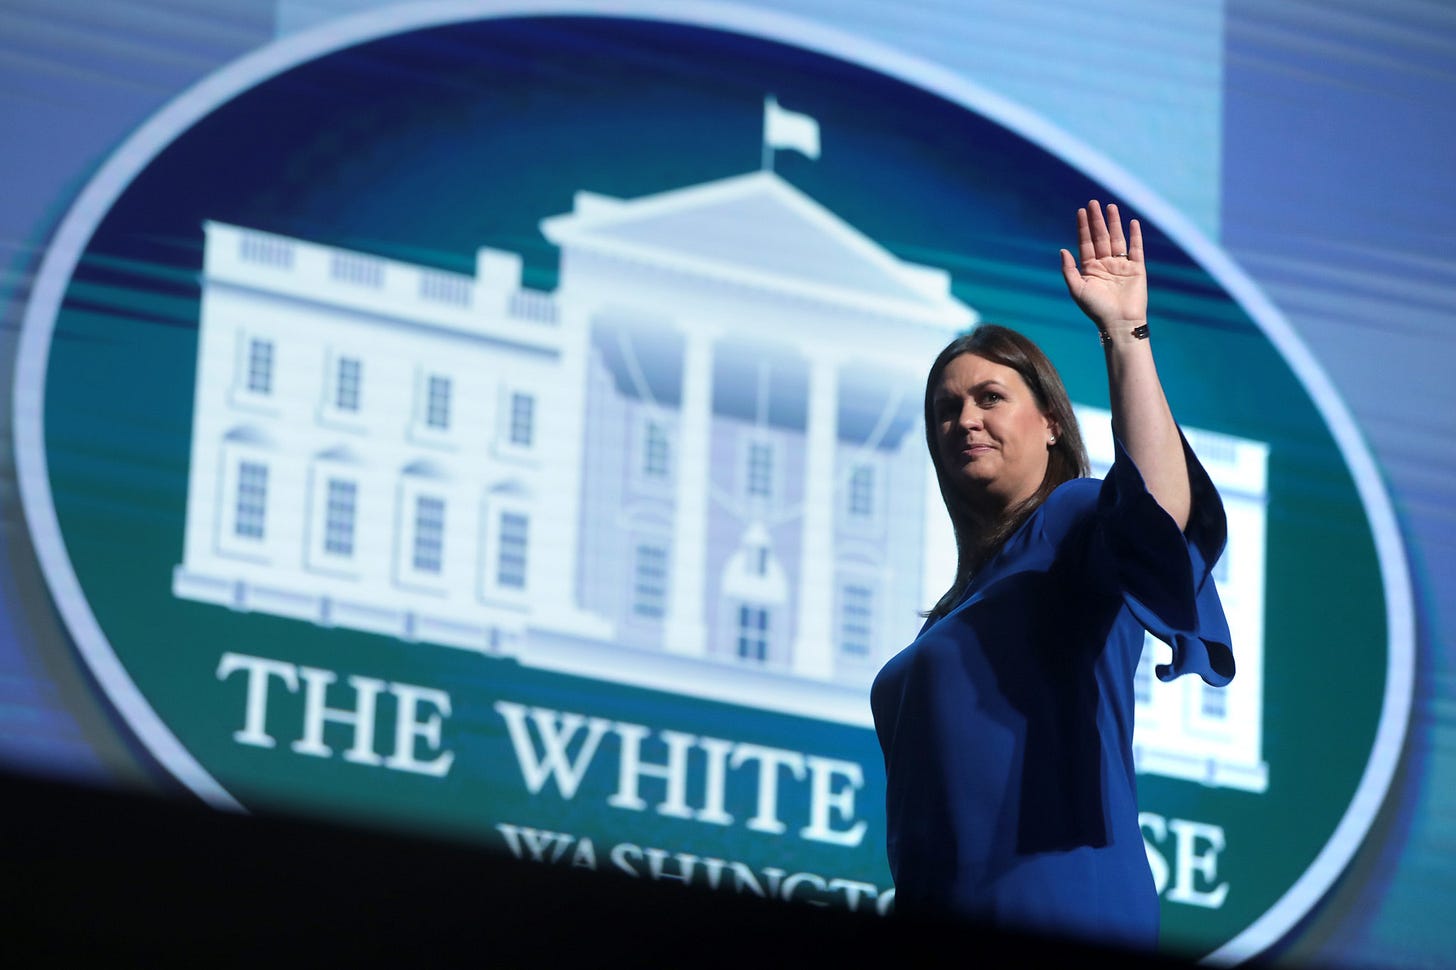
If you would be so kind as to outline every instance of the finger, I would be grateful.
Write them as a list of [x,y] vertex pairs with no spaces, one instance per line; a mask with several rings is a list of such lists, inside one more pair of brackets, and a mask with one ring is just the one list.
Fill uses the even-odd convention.
[[1129,252],[1127,242],[1124,236],[1120,213],[1116,204],[1108,204],[1107,209],[1107,215],[1109,224],[1110,250],[1111,255],[1116,257]]
[[1131,261],[1141,264],[1144,260],[1144,250],[1140,222],[1133,218],[1130,222],[1130,238],[1127,252]]
[[1073,255],[1066,249],[1060,249],[1062,273],[1070,294],[1075,297],[1080,290],[1082,282],[1082,278]]
[[1100,205],[1097,200],[1091,200],[1088,205],[1088,215],[1091,236],[1095,258],[1107,258],[1111,256],[1112,250],[1107,228]]
[[1083,265],[1096,258],[1095,250],[1091,236],[1088,212],[1086,208],[1079,208],[1077,216],[1078,224],[1079,255]]

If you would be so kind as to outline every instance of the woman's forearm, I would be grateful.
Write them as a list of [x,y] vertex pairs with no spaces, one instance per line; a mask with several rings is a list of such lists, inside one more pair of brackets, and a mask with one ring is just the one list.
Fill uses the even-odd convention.
[[1128,455],[1136,465],[1150,494],[1182,529],[1187,525],[1191,508],[1191,491],[1181,439],[1157,373],[1151,340],[1131,336],[1136,321],[1109,328],[1109,340],[1104,344],[1114,429]]

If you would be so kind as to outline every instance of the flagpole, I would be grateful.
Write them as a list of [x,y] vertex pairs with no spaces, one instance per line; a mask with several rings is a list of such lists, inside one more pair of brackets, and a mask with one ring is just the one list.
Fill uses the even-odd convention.
[[770,104],[777,104],[774,95],[767,95],[764,100],[763,123],[761,143],[761,171],[773,172],[773,150],[770,144],[768,127],[770,114]]

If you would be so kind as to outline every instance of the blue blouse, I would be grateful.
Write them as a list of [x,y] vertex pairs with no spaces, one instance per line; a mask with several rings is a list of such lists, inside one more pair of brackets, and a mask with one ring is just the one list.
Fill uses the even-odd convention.
[[887,846],[899,912],[965,915],[1022,930],[1149,948],[1158,940],[1158,902],[1138,823],[1133,751],[1134,677],[1147,630],[1172,646],[1172,662],[1155,670],[1162,681],[1193,671],[1215,687],[1227,684],[1235,672],[1228,628],[1210,571],[1225,543],[1226,523],[1219,495],[1184,441],[1193,500],[1190,522],[1182,532],[1146,489],[1139,471],[1117,441],[1114,465],[1104,481],[1078,479],[1059,486],[976,575],[960,601],[946,616],[927,622],[916,640],[883,666],[872,688],[871,707],[887,770]]

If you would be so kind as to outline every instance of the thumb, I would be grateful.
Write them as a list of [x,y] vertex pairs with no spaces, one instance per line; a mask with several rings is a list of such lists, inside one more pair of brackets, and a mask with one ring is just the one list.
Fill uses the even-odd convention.
[[1080,290],[1083,279],[1076,265],[1075,259],[1067,249],[1060,249],[1062,274],[1070,294],[1075,298]]

